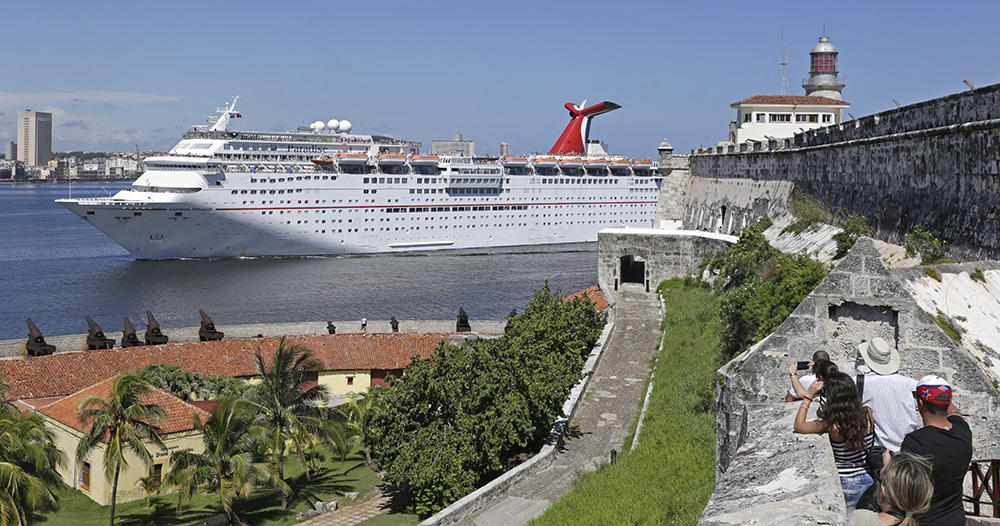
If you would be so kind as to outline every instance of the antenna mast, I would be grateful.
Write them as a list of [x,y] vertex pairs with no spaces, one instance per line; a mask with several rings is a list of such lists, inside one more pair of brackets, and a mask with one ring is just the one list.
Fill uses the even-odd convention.
[[779,64],[780,64],[782,76],[781,79],[781,94],[782,96],[786,95],[786,91],[788,82],[787,77],[787,66],[788,62],[787,57],[787,46],[783,38],[783,29],[782,31],[782,50]]

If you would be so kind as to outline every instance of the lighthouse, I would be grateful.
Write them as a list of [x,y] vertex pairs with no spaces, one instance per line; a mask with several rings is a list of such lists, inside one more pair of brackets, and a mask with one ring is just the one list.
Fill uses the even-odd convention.
[[814,96],[825,97],[837,100],[842,100],[841,90],[846,86],[845,79],[838,78],[837,51],[826,36],[822,36],[810,53],[811,65],[809,77],[803,80],[802,85],[806,92],[806,96]]

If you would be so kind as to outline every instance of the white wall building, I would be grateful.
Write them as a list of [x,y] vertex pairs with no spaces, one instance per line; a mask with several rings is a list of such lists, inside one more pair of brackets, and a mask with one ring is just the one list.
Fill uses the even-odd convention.
[[738,143],[749,141],[766,141],[772,138],[786,138],[802,131],[842,123],[842,112],[849,107],[848,103],[830,98],[813,96],[774,96],[758,95],[733,103],[731,107],[737,109],[737,121],[730,124],[729,142]]
[[847,85],[843,78],[838,77],[838,52],[824,35],[810,53],[810,76],[802,81],[806,96],[780,96],[757,95],[731,104],[737,111],[736,121],[730,123],[729,141],[737,144],[749,141],[767,141],[772,138],[776,139],[792,137],[796,133],[820,127],[842,123],[842,115],[850,105],[842,100],[841,91]]

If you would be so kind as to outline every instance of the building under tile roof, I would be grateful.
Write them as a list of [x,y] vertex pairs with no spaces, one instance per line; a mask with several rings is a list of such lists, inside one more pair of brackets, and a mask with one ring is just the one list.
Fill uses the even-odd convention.
[[742,104],[770,104],[793,105],[832,105],[849,106],[850,104],[844,101],[827,97],[817,96],[774,95],[757,95],[732,103],[730,107],[735,107]]
[[598,311],[603,311],[609,308],[608,304],[604,295],[599,286],[594,286],[584,290],[570,295],[565,298],[566,302],[578,297],[586,295],[595,303],[594,308]]
[[[10,400],[23,399],[36,408],[41,406],[30,401],[35,399],[67,396],[122,372],[140,369],[151,364],[170,364],[207,376],[247,377],[256,374],[254,356],[258,348],[265,357],[272,357],[282,338],[264,338],[229,340],[60,353],[44,356],[0,360],[0,377],[9,387],[5,397]],[[400,370],[410,364],[413,355],[428,358],[440,342],[449,338],[447,333],[423,334],[401,333],[348,333],[344,334],[286,337],[288,343],[301,345],[312,351],[319,370]]]
[[[198,417],[203,423],[210,417],[209,413],[158,388],[153,388],[149,394],[141,398],[141,402],[145,404],[156,404],[164,411],[164,418],[157,422],[148,422],[159,427],[160,433],[166,434],[194,429],[193,417]],[[89,395],[95,395],[105,400],[109,399],[114,376],[72,394],[52,403],[39,408],[38,411],[82,433],[87,431],[89,424],[82,423],[78,418],[80,402]]]

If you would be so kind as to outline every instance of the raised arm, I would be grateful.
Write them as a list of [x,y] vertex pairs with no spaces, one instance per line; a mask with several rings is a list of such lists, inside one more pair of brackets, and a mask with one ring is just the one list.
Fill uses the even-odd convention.
[[794,431],[803,434],[818,434],[826,431],[826,426],[824,422],[820,420],[806,422],[806,416],[812,400],[819,393],[822,388],[823,382],[817,379],[810,387],[803,398],[797,411],[794,423]]

